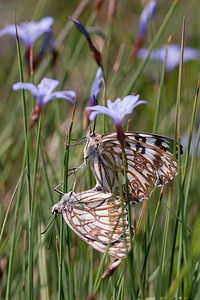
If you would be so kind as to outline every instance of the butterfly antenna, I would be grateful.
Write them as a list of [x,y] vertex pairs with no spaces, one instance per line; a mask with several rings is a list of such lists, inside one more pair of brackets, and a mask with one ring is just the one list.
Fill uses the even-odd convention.
[[81,138],[71,138],[72,141],[77,141],[86,140],[86,136],[85,136]]
[[74,173],[74,181],[72,190],[73,194],[75,189],[76,183],[76,174],[75,169],[73,173]]
[[41,234],[45,234],[48,230],[52,224],[55,220],[55,215],[53,218],[47,226],[45,230],[42,232],[41,233]]
[[84,143],[85,141],[86,143],[86,139],[85,139],[80,142],[76,144],[71,145],[67,144],[64,146],[69,147],[75,147],[80,145]]

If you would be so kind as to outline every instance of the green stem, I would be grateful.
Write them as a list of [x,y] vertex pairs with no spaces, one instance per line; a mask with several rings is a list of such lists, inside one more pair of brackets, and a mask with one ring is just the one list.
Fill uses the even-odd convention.
[[28,240],[29,244],[28,259],[29,263],[28,276],[30,288],[29,293],[29,299],[32,299],[33,291],[33,248],[34,250],[33,243],[33,220],[34,204],[35,196],[36,182],[36,178],[38,167],[39,152],[40,144],[41,129],[42,117],[42,113],[41,113],[38,127],[37,132],[37,139],[36,150],[34,166],[33,179],[33,180],[32,201],[30,210],[31,208],[29,219],[29,238]]
[[[122,157],[124,169],[124,172],[126,184],[126,198],[128,201],[128,219],[129,225],[130,241],[132,241],[133,234],[132,231],[132,223],[131,212],[131,208],[129,198],[130,200],[129,190],[129,186],[127,172],[127,163],[124,149],[123,147],[122,153]],[[132,248],[132,247],[130,244],[131,248],[130,251]]]
[[[164,228],[164,232],[163,236],[161,249],[160,260],[159,269],[157,279],[158,277],[157,281],[156,296],[156,300],[159,300],[161,297],[162,293],[163,279],[164,267],[166,251],[167,240],[167,236],[169,225],[170,210],[167,210],[166,215]],[[168,201],[168,207],[172,208],[171,207],[171,196]]]
[[89,279],[89,283],[88,288],[89,296],[92,292],[93,283],[94,271],[94,251],[92,247],[90,250],[90,266]]
[[[124,173],[126,185],[126,198],[128,202],[127,206],[128,208],[128,221],[129,227],[130,245],[130,249],[127,248],[127,251],[129,251],[127,258],[127,262],[128,264],[129,270],[131,277],[131,281],[135,280],[134,279],[133,264],[133,241],[132,222],[131,207],[130,203],[129,186],[128,180],[127,169],[127,162],[124,148],[123,146],[121,147],[122,151],[122,158],[124,169]],[[135,298],[135,293],[132,285],[131,288],[131,295],[134,300]],[[124,227],[125,243],[126,241],[125,229]],[[122,195],[123,193],[122,190],[122,186],[121,189]],[[123,198],[123,194],[122,196],[123,201],[124,200]],[[126,245],[127,247],[127,242]]]
[[7,209],[6,214],[4,218],[3,223],[1,228],[0,237],[0,243],[1,243],[3,236],[7,221],[8,217],[8,216],[10,212],[11,207],[16,194],[17,190],[22,179],[22,175],[20,175],[20,177],[15,188],[10,201]]
[[192,176],[194,175],[193,169],[194,171],[194,166],[195,160],[197,153],[200,140],[200,125],[198,130],[196,144],[195,146],[194,151],[192,158],[190,169],[189,173],[188,178],[185,194],[185,198],[184,215],[184,220],[186,219],[187,205],[188,204],[190,188],[192,180]]
[[11,288],[12,274],[14,259],[15,249],[15,245],[17,230],[17,223],[19,215],[20,199],[21,201],[22,190],[24,178],[25,171],[27,158],[28,148],[28,144],[26,144],[22,165],[20,179],[19,187],[17,197],[15,208],[14,219],[13,234],[12,232],[11,247],[9,260],[8,273],[6,291],[6,295],[5,299],[7,300],[11,300],[10,299]]
[[154,217],[152,226],[151,230],[148,244],[147,248],[145,252],[145,257],[142,269],[142,273],[141,277],[143,277],[145,270],[146,266],[149,253],[152,241],[155,228],[155,226],[157,219],[160,206],[160,199],[157,205]]
[[190,129],[188,144],[186,155],[185,164],[184,173],[182,183],[183,189],[185,185],[185,183],[186,178],[189,162],[190,151],[192,138],[194,126],[195,119],[196,113],[197,103],[199,92],[199,84],[200,82],[198,81],[197,89],[196,92],[194,102],[192,116],[191,124]]
[[[180,59],[179,76],[178,82],[177,103],[177,110],[178,114],[177,118],[178,122],[177,121],[178,128],[178,132],[177,138],[178,136],[178,170],[179,174],[178,178],[179,184],[178,183],[179,191],[179,200],[181,204],[181,214],[183,223],[182,223],[180,235],[179,253],[178,257],[177,272],[177,278],[179,277],[181,269],[181,267],[183,263],[183,259],[185,242],[186,242],[184,237],[185,235],[185,230],[184,226],[185,222],[184,217],[184,206],[185,206],[183,194],[182,179],[181,157],[180,131],[180,109],[181,91],[182,79],[183,59],[184,44],[185,30],[185,18],[183,21],[182,39],[181,44],[181,55]],[[182,295],[184,299],[184,280],[182,283]],[[179,296],[179,291],[177,288],[176,299],[178,300]]]
[[123,276],[120,283],[118,295],[117,300],[120,299],[124,299],[124,276]]
[[[44,175],[46,183],[48,193],[49,197],[48,198],[50,199],[50,203],[53,207],[54,204],[54,201],[52,193],[52,190],[49,180],[47,173],[47,164],[44,158],[43,149],[44,151],[44,146],[42,147],[40,147],[40,152],[42,163]],[[55,223],[56,229],[56,231],[59,231],[59,228],[57,223]]]
[[[62,294],[62,276],[63,256],[63,217],[61,222],[60,229],[60,241],[59,248],[60,252],[59,271],[59,281],[58,298],[59,300],[63,299]],[[63,191],[65,194],[68,190],[68,171],[67,171],[69,168],[69,151],[70,147],[67,147],[65,151],[64,160],[63,182]],[[75,111],[76,105],[76,100],[73,108],[72,117],[69,129],[68,134],[67,144],[70,145],[72,129],[73,125]],[[70,282],[70,286],[73,291],[73,299],[75,298],[74,295],[74,287],[72,278],[71,273],[70,264],[68,260],[68,269]],[[69,261],[70,253],[69,243],[67,243],[67,249],[68,254],[67,256]],[[68,227],[67,228],[67,240],[69,240],[69,236]]]
[[110,236],[110,240],[107,246],[100,263],[97,274],[95,279],[93,291],[96,293],[99,288],[101,281],[101,274],[103,267],[105,259],[108,253],[109,249],[111,245],[111,241],[114,233],[118,224],[118,222],[117,222],[114,227],[112,232]]
[[[176,147],[177,137],[178,139],[178,174],[179,172],[178,179],[178,207],[179,205],[180,203],[180,209],[179,211],[179,207],[177,213],[181,212],[183,213],[184,204],[182,200],[183,200],[183,195],[181,173],[181,155],[180,134],[180,110],[181,90],[182,80],[183,60],[184,41],[185,29],[185,20],[183,20],[182,34],[181,45],[181,49],[180,62],[178,80],[177,96],[176,107],[176,118],[175,127],[174,140],[175,138],[174,147],[174,153],[176,153]],[[178,278],[180,273],[182,261],[183,253],[182,249],[183,245],[183,229],[184,231],[183,224],[182,224],[179,241],[179,250],[177,268],[177,272],[176,277]],[[179,289],[177,289],[176,294],[176,299],[178,299],[179,295]],[[183,219],[182,218],[183,223],[185,223]],[[177,214],[178,216],[179,218],[179,214]]]
[[40,115],[39,124],[37,130],[37,141],[36,148],[35,161],[34,165],[33,182],[33,189],[32,198],[34,202],[35,192],[36,182],[36,178],[38,167],[39,152],[40,146],[41,129],[42,119],[42,112]]
[[[27,180],[28,200],[28,206],[29,216],[31,213],[31,198],[30,177],[30,171],[29,150],[29,134],[28,129],[27,114],[26,107],[25,94],[24,90],[21,91],[22,95],[22,107],[23,111],[24,127],[25,147],[25,153],[24,157],[26,158],[26,162],[23,162],[27,164]],[[23,67],[21,54],[18,36],[17,30],[17,26],[16,28],[16,37],[17,53],[18,59],[19,71],[20,81],[23,82]],[[14,246],[16,230],[16,226],[15,226],[13,234],[12,242],[11,247],[11,253],[10,257],[11,265],[13,264],[14,258]],[[7,299],[9,299],[10,293],[10,282],[12,274],[12,266],[9,270],[8,282],[6,295]],[[28,296],[29,294],[29,299],[32,299],[33,286],[33,282],[28,282],[30,283],[29,287],[29,291]],[[22,165],[22,173],[20,174],[23,174],[26,165]],[[31,268],[30,263],[29,261],[29,268]],[[21,186],[20,188],[20,194],[21,192]]]
[[165,60],[163,65],[161,77],[159,91],[157,99],[157,101],[155,115],[153,127],[153,133],[156,133],[158,128],[158,124],[160,108],[161,100],[163,96],[164,82],[165,76],[166,64],[166,60]]

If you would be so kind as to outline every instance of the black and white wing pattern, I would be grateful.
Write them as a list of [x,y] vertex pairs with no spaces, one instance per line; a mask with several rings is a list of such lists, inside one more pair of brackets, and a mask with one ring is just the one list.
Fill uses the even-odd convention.
[[[133,132],[125,132],[125,154],[127,165],[128,186],[129,188],[130,200],[133,204],[141,201],[145,198],[149,197],[154,189],[159,186],[165,184],[173,179],[178,174],[178,165],[177,160],[172,153],[173,151],[173,140],[169,138],[153,134]],[[84,159],[86,166],[88,160],[91,160],[91,167],[96,180],[97,186],[107,192],[118,193],[119,186],[117,173],[118,175],[121,170],[121,179],[125,195],[125,184],[124,167],[122,161],[122,151],[116,133],[114,133],[103,135],[97,135],[92,132],[87,135],[87,141],[84,150]]]
[[[110,193],[105,193],[102,191],[89,190],[79,193],[69,192],[62,197],[61,201],[54,205],[52,209],[52,214],[62,214],[67,225],[82,239],[93,248],[104,253],[108,245],[110,245],[108,252],[114,258],[122,259],[125,257],[130,245],[130,240],[127,209],[124,203],[123,215],[122,212],[122,204],[119,197],[115,197]],[[126,237],[124,240],[124,230]]]

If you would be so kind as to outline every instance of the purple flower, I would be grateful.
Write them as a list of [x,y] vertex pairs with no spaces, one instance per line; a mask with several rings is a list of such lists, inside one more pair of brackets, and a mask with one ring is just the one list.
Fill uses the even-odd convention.
[[94,100],[95,99],[97,99],[102,87],[102,69],[100,66],[97,70],[95,78],[92,84],[89,96],[89,100],[88,105],[91,106],[95,105]]
[[99,105],[98,105],[91,107],[87,107],[86,110],[90,110],[92,111],[90,115],[90,121],[94,121],[95,117],[100,113],[105,115],[111,118],[117,127],[118,124],[122,124],[122,122],[125,116],[132,113],[135,108],[136,107],[141,104],[146,104],[147,102],[143,100],[138,101],[139,99],[139,95],[133,96],[135,95],[129,95],[122,99],[118,98],[114,101],[116,102],[111,102],[109,99],[107,102],[107,107]]
[[138,35],[139,36],[144,36],[146,32],[147,28],[147,26],[149,22],[154,16],[156,12],[157,6],[157,1],[155,0],[151,0],[145,7],[142,12],[140,16],[139,24]]
[[59,81],[48,78],[43,78],[39,85],[37,87],[33,84],[20,82],[13,84],[13,90],[24,89],[29,90],[32,94],[37,100],[37,104],[32,115],[31,120],[29,125],[29,129],[31,129],[39,119],[39,116],[44,106],[50,101],[57,98],[62,98],[74,103],[74,99],[76,95],[74,91],[59,91],[53,92],[54,89],[58,86],[59,82]]
[[[102,75],[103,71],[101,67],[100,66],[97,70],[95,78],[92,84],[89,96],[89,100],[88,105],[90,107],[95,105],[95,100],[97,100],[102,87]],[[88,111],[85,111],[85,115],[84,120],[83,129],[86,129],[88,127],[90,120],[89,121],[89,116],[91,111],[90,110],[86,110]]]
[[[166,72],[170,71],[177,66],[178,66],[180,62],[180,58],[181,50],[179,46],[174,44],[170,44],[168,47],[168,51],[166,63]],[[186,62],[192,60],[196,60],[200,58],[200,55],[199,51],[194,48],[190,47],[184,47],[183,62]],[[163,63],[165,59],[166,55],[166,46],[161,47],[163,48],[153,50],[150,55],[150,59],[153,60],[161,61]],[[141,48],[137,53],[137,57],[141,59],[143,59],[146,57],[148,50],[147,48]]]
[[[46,17],[37,22],[27,22],[20,24],[22,25],[17,25],[18,36],[21,41],[26,45],[30,47],[42,34],[51,32],[51,27],[54,21],[55,20],[51,17]],[[14,24],[13,24],[6,26],[4,29],[0,30],[0,38],[4,35],[9,35],[15,37],[16,37],[16,29]]]
[[38,106],[42,107],[50,101],[56,98],[63,98],[68,100],[72,103],[74,103],[74,99],[76,95],[74,91],[59,91],[53,92],[54,89],[58,86],[59,82],[59,81],[48,78],[43,78],[37,88],[34,84],[20,82],[13,84],[13,90],[24,89],[29,90],[38,101]]
[[129,95],[125,97],[122,100],[119,98],[116,99],[114,103],[109,100],[107,102],[107,107],[99,105],[94,106],[90,107],[87,107],[86,110],[91,110],[90,117],[90,121],[94,121],[95,117],[99,114],[103,114],[111,118],[115,124],[118,138],[122,146],[123,146],[124,133],[123,130],[122,126],[122,122],[125,116],[132,113],[135,108],[136,107],[141,104],[146,104],[147,102],[143,100],[139,100],[139,95],[133,96],[135,95]]
[[90,49],[95,60],[97,64],[101,67],[102,67],[102,59],[101,54],[98,50],[93,44],[89,34],[86,29],[85,27],[79,20],[74,18],[70,16],[71,17],[69,17],[72,22],[74,22],[74,23],[79,31],[80,32],[85,36],[88,42]]

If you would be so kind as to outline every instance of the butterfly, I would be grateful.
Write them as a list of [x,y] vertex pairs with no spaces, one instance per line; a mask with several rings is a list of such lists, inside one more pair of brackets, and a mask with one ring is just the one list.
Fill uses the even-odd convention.
[[[156,188],[165,184],[173,179],[178,174],[178,163],[172,152],[174,141],[170,138],[153,134],[134,132],[124,132],[124,146],[127,168],[127,173],[129,196],[130,203],[138,203],[149,197]],[[91,160],[91,167],[96,180],[96,190],[102,190],[116,194],[119,194],[119,170],[121,174],[121,179],[124,196],[126,196],[126,181],[124,171],[124,167],[122,159],[122,149],[117,137],[117,133],[112,133],[103,135],[99,135],[90,130],[86,136],[87,141],[84,150],[84,166],[87,165],[89,160]]]
[[[99,251],[104,253],[108,245],[109,247],[108,253],[113,257],[122,260],[126,255],[127,251],[130,247],[130,240],[127,208],[125,202],[123,210],[121,201],[119,197],[115,197],[112,193],[104,193],[103,191],[90,190],[79,193],[71,192],[62,195],[61,202],[59,202],[53,206],[51,211],[53,215],[62,214],[65,221],[72,230],[75,233],[90,246]],[[125,230],[126,239],[124,239],[124,232]]]

